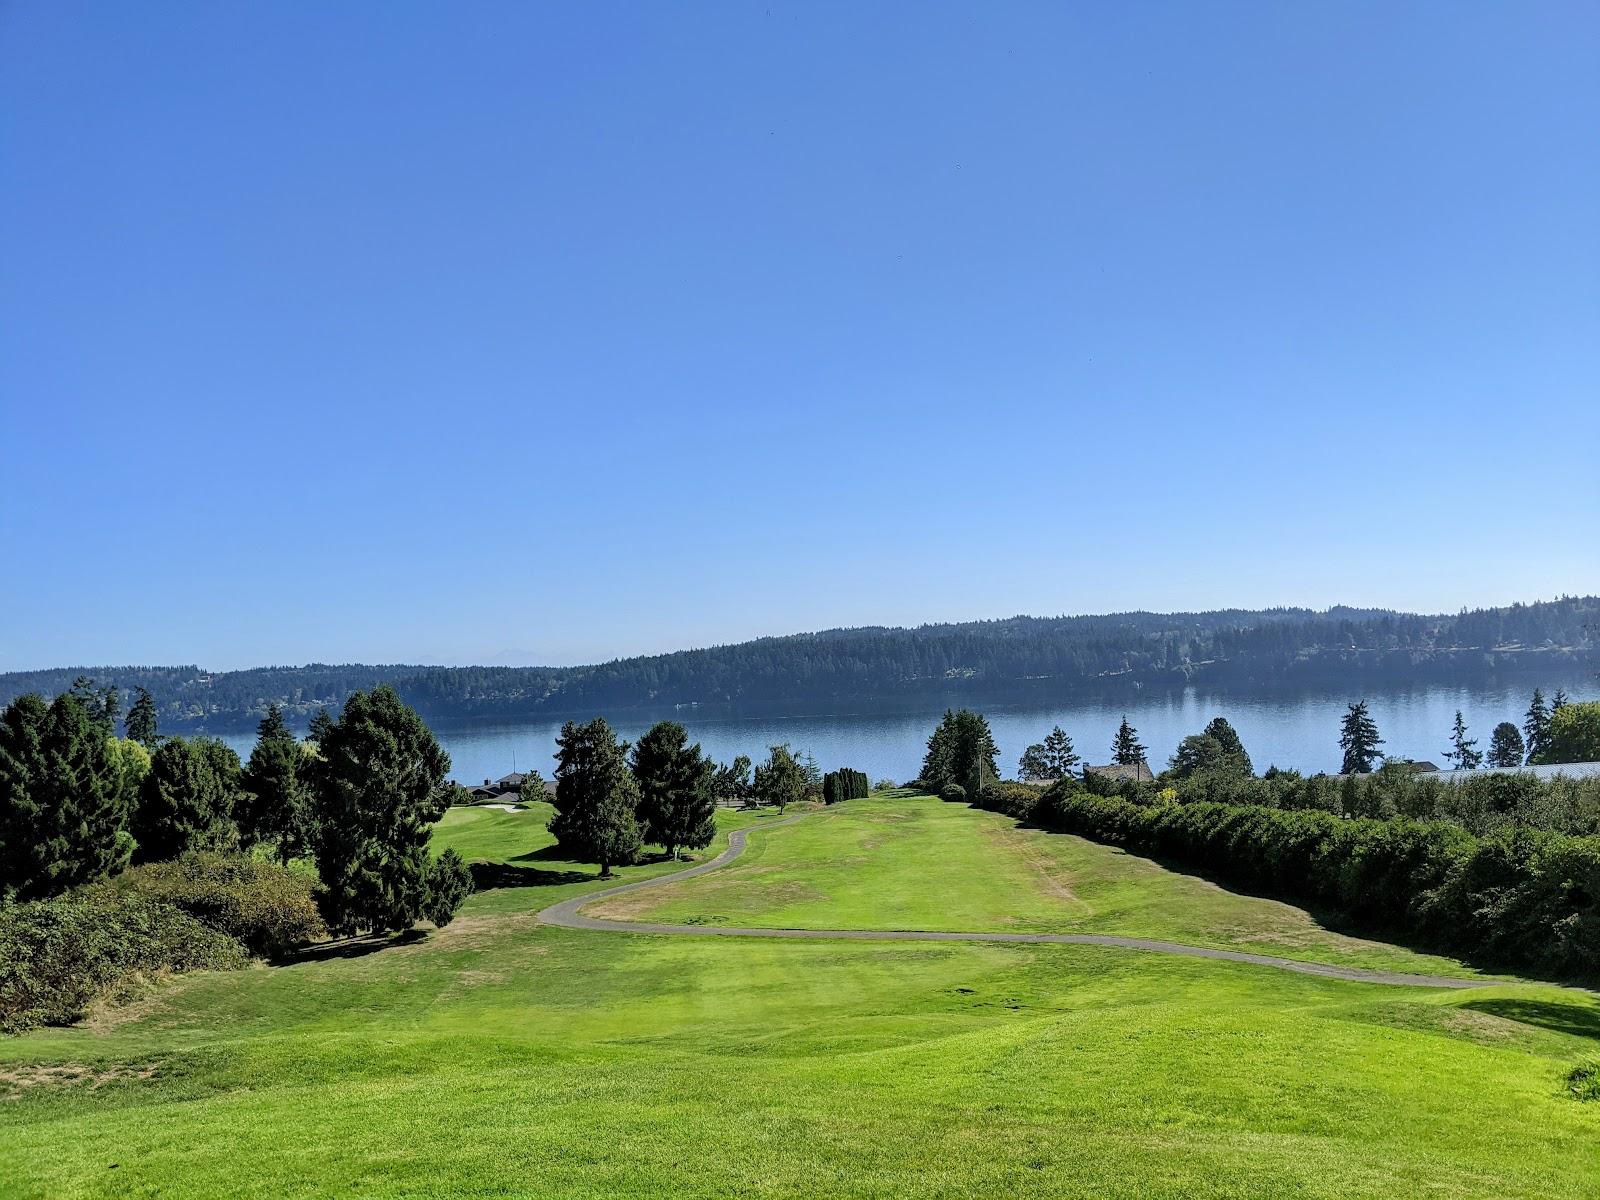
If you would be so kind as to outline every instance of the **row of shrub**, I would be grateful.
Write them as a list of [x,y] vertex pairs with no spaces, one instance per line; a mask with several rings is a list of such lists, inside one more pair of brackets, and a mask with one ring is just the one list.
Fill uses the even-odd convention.
[[1526,772],[1486,772],[1444,780],[1433,774],[1419,773],[1413,763],[1391,762],[1370,773],[1334,776],[1270,769],[1263,777],[1225,771],[1201,771],[1188,777],[1139,782],[1090,775],[1083,783],[1089,792],[1148,802],[1158,801],[1165,790],[1185,802],[1207,802],[1329,812],[1344,816],[1449,821],[1481,836],[1520,826],[1578,835],[1600,833],[1600,776],[1583,778],[1561,775],[1545,778]]
[[1247,889],[1338,912],[1358,925],[1407,938],[1460,956],[1582,979],[1600,978],[1600,836],[1573,836],[1523,827],[1504,828],[1481,838],[1450,822],[1344,817],[1325,811],[1211,803],[1142,803],[1118,797],[1094,795],[1069,782],[1046,791],[1027,814],[1035,823],[1170,860]]
[[870,794],[869,777],[863,772],[847,768],[842,768],[824,775],[822,782],[823,800],[829,805],[846,800],[864,798]]
[[238,855],[194,853],[170,862],[147,865],[50,899],[0,905],[0,1031],[15,1032],[41,1024],[63,1024],[79,1019],[97,1000],[121,996],[143,979],[201,969],[233,969],[245,965],[252,956],[274,956],[328,933],[316,906],[313,875]]

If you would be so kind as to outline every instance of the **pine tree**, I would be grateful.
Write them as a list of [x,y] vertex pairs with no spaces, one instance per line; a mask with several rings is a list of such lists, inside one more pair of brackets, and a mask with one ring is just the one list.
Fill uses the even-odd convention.
[[313,761],[308,750],[287,730],[279,706],[272,704],[258,726],[258,736],[242,779],[244,793],[237,820],[244,843],[275,842],[278,860],[285,865],[310,850],[311,789],[308,782]]
[[949,784],[958,784],[974,797],[986,786],[998,778],[997,758],[998,749],[986,719],[980,714],[965,709],[947,711],[929,739],[921,775],[923,785],[936,794]]
[[640,798],[639,787],[626,762],[626,749],[603,717],[585,723],[565,722],[557,739],[555,812],[548,825],[563,850],[576,860],[599,863],[601,877],[611,876],[613,866],[634,863],[643,842],[637,816]]
[[1568,705],[1570,701],[1563,689],[1557,688],[1552,697],[1550,708],[1551,715],[1553,719],[1555,713]]
[[665,720],[652,727],[633,748],[631,766],[640,791],[639,817],[644,840],[662,845],[676,860],[680,849],[700,849],[710,844],[715,831],[714,763],[705,757],[698,743],[690,746],[683,725]]
[[1138,739],[1137,731],[1124,715],[1112,745],[1113,762],[1120,765],[1134,766],[1146,761],[1147,749]]
[[1498,724],[1492,731],[1488,762],[1491,767],[1506,768],[1514,768],[1523,764],[1524,748],[1524,741],[1515,724],[1509,721],[1505,721]]
[[450,793],[445,780],[451,761],[420,717],[386,684],[350,694],[338,719],[328,721],[317,742],[320,756],[311,760],[310,780],[314,796],[313,851],[324,890],[322,908],[330,929],[338,933],[404,931],[425,915],[439,924],[451,897],[436,888],[452,889],[456,881],[431,858],[427,849],[432,827],[448,807]]
[[1219,716],[1212,719],[1203,730],[1203,734],[1216,740],[1222,748],[1224,755],[1224,765],[1230,769],[1247,776],[1254,775],[1252,760],[1242,744],[1242,740],[1229,721]]
[[1549,746],[1551,716],[1541,691],[1536,688],[1524,721],[1523,732],[1525,751],[1525,762],[1530,764]]
[[127,812],[122,772],[109,749],[102,706],[88,709],[78,695],[66,693],[47,706],[38,695],[22,695],[0,712],[0,898],[8,894],[23,899],[48,897],[123,868],[133,845],[124,830]]
[[89,718],[108,738],[114,736],[116,723],[120,712],[120,705],[117,687],[111,685],[97,687],[94,679],[81,675],[75,678],[68,694],[79,700]]
[[1069,777],[1080,760],[1076,753],[1071,739],[1059,726],[1055,726],[1042,742],[1027,746],[1019,762],[1019,778],[1026,780],[1053,780]]
[[1445,752],[1445,758],[1453,763],[1456,770],[1475,770],[1481,763],[1483,754],[1475,749],[1478,741],[1467,737],[1467,728],[1462,712],[1457,710],[1455,716],[1451,739],[1451,749]]
[[1350,705],[1342,723],[1339,744],[1343,754],[1341,773],[1347,775],[1371,772],[1380,754],[1378,748],[1385,743],[1369,713],[1366,700]]
[[129,826],[137,846],[136,857],[138,862],[167,861],[192,850],[224,848],[237,840],[235,812],[242,799],[240,762],[236,753],[217,739],[201,737],[187,739],[175,737],[166,739],[151,757],[151,768],[141,784],[138,805]]
[[767,762],[757,765],[754,772],[753,795],[758,804],[776,806],[782,813],[789,804],[797,802],[804,798],[806,783],[804,771],[792,754],[787,744],[770,746]]
[[126,718],[125,725],[127,736],[148,750],[153,750],[158,743],[157,708],[150,692],[142,686],[136,689],[137,697]]

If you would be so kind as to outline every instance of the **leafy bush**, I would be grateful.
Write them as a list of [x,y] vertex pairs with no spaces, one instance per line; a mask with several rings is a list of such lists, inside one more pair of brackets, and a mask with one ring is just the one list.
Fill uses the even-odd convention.
[[939,793],[941,799],[948,802],[965,802],[967,798],[967,793],[965,788],[959,784],[950,783],[944,786]]
[[1340,817],[1328,812],[1207,803],[1145,804],[1053,786],[1035,809],[1036,822],[1189,864],[1213,876],[1310,905],[1330,907],[1367,926],[1414,936],[1450,951],[1587,979],[1600,975],[1600,837],[1570,837],[1546,831],[1514,827],[1481,839],[1451,823]]
[[1565,1081],[1567,1093],[1574,1099],[1581,1101],[1600,1101],[1600,1060],[1590,1060],[1579,1064],[1570,1070]]
[[239,942],[167,904],[133,892],[95,885],[52,900],[0,906],[0,1030],[16,1032],[41,1024],[63,1024],[78,1020],[97,998],[117,993],[139,976],[204,969],[234,969],[249,961]]
[[441,928],[449,924],[458,909],[475,888],[470,870],[456,850],[448,847],[436,858],[430,860],[425,879],[426,893],[422,911],[423,916]]
[[315,880],[299,871],[242,855],[197,851],[170,862],[149,864],[127,871],[113,885],[176,907],[211,928],[230,935],[256,955],[275,956],[328,934],[314,898]]
[[1018,782],[1004,781],[994,781],[987,784],[979,794],[978,807],[991,811],[999,812],[1020,820],[1031,820],[1034,808],[1043,794],[1043,788]]

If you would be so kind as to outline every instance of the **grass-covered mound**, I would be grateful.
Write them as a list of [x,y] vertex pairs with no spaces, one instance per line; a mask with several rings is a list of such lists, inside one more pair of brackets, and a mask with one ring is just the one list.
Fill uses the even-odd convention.
[[[1105,948],[642,936],[540,927],[535,911],[604,885],[557,856],[530,825],[500,824],[492,811],[443,822],[433,845],[476,843],[476,858],[540,871],[469,899],[452,925],[427,939],[339,946],[266,971],[192,974],[95,1028],[43,1029],[0,1043],[1,1191],[22,1195],[696,1197],[1374,1197],[1589,1197],[1600,1171],[1600,1105],[1572,1102],[1564,1080],[1600,1039],[1600,1012],[1591,996],[1543,986],[1507,985],[1462,993],[1369,985]],[[999,816],[924,800],[863,800],[751,837],[753,854],[824,822],[841,837],[852,811],[948,819],[946,850],[959,832],[989,848],[951,863],[969,902],[1005,908],[1007,887],[1037,870],[1127,921],[1185,921],[1180,909],[1219,897],[1201,919],[1221,937],[1236,922],[1263,936],[1294,935],[1253,914],[1288,911],[1077,838],[1015,830]],[[846,867],[817,891],[851,878],[862,892],[933,907],[944,885],[884,822],[866,822]],[[981,897],[972,866],[1009,856],[1023,862]],[[1082,852],[1034,868],[1039,843]],[[625,881],[673,869],[671,861],[621,869]],[[736,812],[722,824],[759,825],[765,818]]]
[[10,1033],[42,1024],[61,1024],[78,1020],[99,998],[115,999],[139,980],[199,970],[227,970],[244,965],[252,955],[276,955],[326,934],[314,900],[314,879],[305,873],[239,855],[198,852],[169,862],[145,865],[55,899],[0,906],[0,1028]]

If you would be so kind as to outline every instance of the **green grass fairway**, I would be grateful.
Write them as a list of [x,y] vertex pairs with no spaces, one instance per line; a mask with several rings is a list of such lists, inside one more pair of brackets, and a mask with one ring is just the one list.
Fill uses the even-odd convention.
[[[539,806],[526,813],[452,812],[436,840],[505,867],[516,884],[474,896],[451,927],[393,945],[345,947],[289,966],[179,978],[78,1028],[38,1031],[0,1044],[0,1196],[1048,1197],[1594,1197],[1600,1178],[1600,1106],[1566,1099],[1560,1083],[1574,1062],[1600,1054],[1600,1007],[1588,993],[1515,983],[1462,992],[1379,986],[1101,947],[644,936],[540,927],[533,913],[561,897],[597,888],[592,869],[554,859]],[[832,924],[927,924],[928,913],[947,911],[949,927],[1028,928],[1117,917],[1174,938],[1183,929],[1262,938],[1286,920],[1281,906],[1224,894],[1127,856],[1097,855],[1066,838],[1010,841],[997,818],[924,800],[866,800],[752,837],[750,855],[727,870],[767,867],[695,911],[752,924],[796,905]],[[689,903],[717,874],[669,888],[664,910]],[[624,879],[674,869],[661,862],[625,871]],[[929,849],[914,850],[902,833],[921,827]],[[1202,913],[1167,913],[1202,896]],[[723,827],[767,819],[732,813]]]
[[1074,837],[1020,827],[1010,818],[927,797],[895,797],[848,801],[756,839],[741,859],[716,873],[597,904],[586,912],[598,917],[678,923],[824,929],[898,929],[1093,933],[1145,937],[1336,964],[1427,974],[1475,976],[1459,962],[1327,931],[1303,910],[1284,904],[1235,894],[1194,876],[1179,874],[1119,850]]

